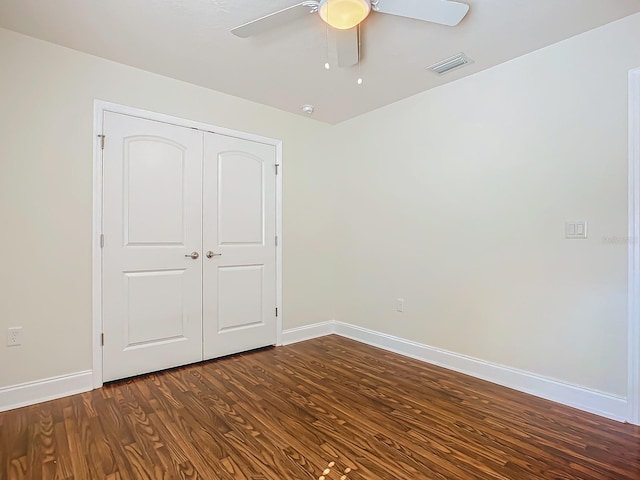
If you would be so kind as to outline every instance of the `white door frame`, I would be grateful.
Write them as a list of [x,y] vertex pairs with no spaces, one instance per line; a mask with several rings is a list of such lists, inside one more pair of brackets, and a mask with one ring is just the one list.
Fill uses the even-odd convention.
[[629,264],[628,287],[628,387],[627,392],[628,414],[628,422],[640,425],[640,67],[629,71],[629,206],[628,211],[629,219],[628,260]]
[[111,112],[129,115],[218,134],[239,138],[274,146],[276,150],[276,162],[279,166],[279,171],[276,177],[276,234],[278,238],[276,249],[276,300],[279,314],[276,319],[277,345],[282,345],[282,320],[283,316],[282,301],[282,157],[282,141],[190,120],[99,100],[94,100],[94,143],[93,166],[93,221],[92,244],[92,330],[93,388],[100,388],[103,384],[103,364],[101,338],[102,330],[102,254],[100,242],[102,231],[102,211],[103,195],[102,158],[101,137],[103,129],[104,112]]

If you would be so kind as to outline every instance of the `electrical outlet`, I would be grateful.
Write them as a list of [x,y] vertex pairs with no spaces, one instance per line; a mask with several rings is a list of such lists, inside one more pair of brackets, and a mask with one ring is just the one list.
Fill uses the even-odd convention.
[[7,343],[6,341],[7,346],[16,346],[21,345],[22,339],[22,327],[9,327],[7,330]]
[[403,312],[404,310],[404,299],[400,298],[397,298],[396,301],[396,311],[399,312]]

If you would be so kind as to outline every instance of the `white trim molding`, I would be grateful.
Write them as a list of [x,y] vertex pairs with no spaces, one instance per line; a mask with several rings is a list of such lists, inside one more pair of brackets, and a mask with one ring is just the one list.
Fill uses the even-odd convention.
[[613,395],[513,368],[501,365],[401,338],[339,321],[328,321],[284,331],[285,345],[331,334],[336,334],[360,342],[484,380],[529,394],[605,417],[620,421],[627,421],[628,407],[626,398]]
[[287,345],[312,339],[328,335],[335,333],[335,327],[336,323],[333,319],[329,321],[322,322],[286,330],[282,331],[282,345]]
[[274,146],[276,151],[276,163],[278,167],[276,178],[276,234],[279,242],[276,248],[276,301],[278,309],[278,315],[276,319],[276,342],[281,345],[283,316],[282,299],[282,203],[283,173],[282,140],[275,139],[163,114],[95,99],[94,107],[93,201],[92,276],[92,353],[93,357],[92,376],[93,389],[103,385],[103,350],[101,342],[102,326],[102,252],[100,245],[100,237],[102,233],[102,207],[103,191],[102,156],[101,140],[103,133],[104,112],[114,112],[170,124],[243,139]]
[[627,412],[627,402],[625,398],[597,391],[505,366],[415,342],[341,322],[336,322],[335,331],[338,335],[458,372],[539,397],[619,421],[625,421]]
[[279,140],[275,146],[276,150],[276,163],[278,167],[276,178],[276,233],[278,240],[276,246],[276,305],[279,309],[276,321],[276,345],[282,345],[283,315],[282,281],[283,275],[282,263],[283,255],[283,242],[282,238],[283,228],[282,216],[283,208],[283,181],[284,171],[283,167],[282,142]]
[[102,255],[101,248],[103,181],[101,139],[103,134],[103,121],[106,105],[102,106],[101,102],[95,101],[94,106],[93,166],[93,216],[92,249],[92,334],[91,338],[92,352],[93,387],[98,388],[102,386],[103,361],[101,336],[102,330]]
[[89,370],[71,374],[52,377],[41,380],[14,385],[0,388],[0,412],[34,404],[88,391],[93,390],[93,372]]
[[628,256],[628,378],[628,410],[627,417],[629,422],[639,425],[640,421],[640,68],[629,71],[629,165],[628,169],[629,185],[629,205],[628,209],[629,227]]

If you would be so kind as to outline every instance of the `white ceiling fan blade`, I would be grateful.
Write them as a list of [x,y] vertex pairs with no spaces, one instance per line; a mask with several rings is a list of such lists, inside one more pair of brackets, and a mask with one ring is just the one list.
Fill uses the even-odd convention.
[[358,26],[345,30],[329,28],[328,31],[330,49],[335,56],[335,61],[339,67],[349,67],[357,64],[359,60],[359,37]]
[[390,14],[450,26],[455,26],[462,20],[469,10],[469,4],[446,0],[380,0],[376,3],[371,2],[373,10],[382,13]]
[[246,23],[232,29],[231,32],[235,35],[242,38],[246,38],[269,30],[312,13],[316,13],[318,8],[318,1],[306,1],[278,11],[260,18]]

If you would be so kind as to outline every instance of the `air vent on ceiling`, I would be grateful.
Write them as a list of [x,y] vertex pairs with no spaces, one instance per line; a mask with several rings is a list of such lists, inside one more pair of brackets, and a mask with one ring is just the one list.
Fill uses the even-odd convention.
[[436,63],[426,68],[439,75],[442,75],[451,71],[473,63],[473,60],[465,55],[464,53],[460,53]]

